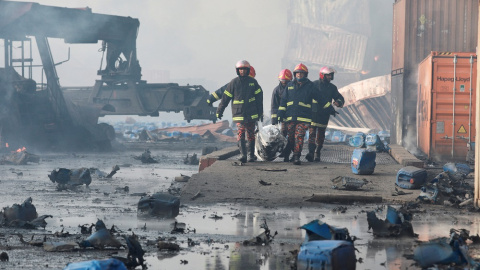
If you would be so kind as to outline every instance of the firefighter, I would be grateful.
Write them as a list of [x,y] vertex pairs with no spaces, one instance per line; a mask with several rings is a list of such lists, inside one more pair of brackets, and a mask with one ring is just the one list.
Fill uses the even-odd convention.
[[[213,106],[213,103],[217,101],[222,99],[223,94],[228,85],[228,83],[226,84],[211,94],[207,100],[207,104],[210,106]],[[250,77],[255,78],[256,74],[255,70],[253,66],[250,66],[250,70],[249,75]]]
[[320,152],[323,147],[326,129],[329,121],[330,115],[336,115],[337,113],[333,107],[331,101],[337,108],[342,108],[344,104],[344,97],[339,92],[336,86],[330,82],[334,79],[335,70],[330,67],[321,67],[319,74],[319,79],[313,82],[317,89],[326,100],[327,104],[323,107],[318,106],[318,103],[314,103],[312,121],[309,131],[308,149],[309,151],[305,158],[310,162],[315,161],[320,161]]
[[[271,121],[273,125],[279,124],[278,123],[278,109],[283,93],[286,88],[287,83],[291,81],[292,79],[292,74],[290,70],[288,69],[285,69],[281,70],[278,76],[279,84],[274,88],[272,96],[271,105]],[[287,135],[287,130],[286,125],[281,125],[281,133],[285,138]],[[283,151],[279,156],[280,158],[285,156]]]
[[293,148],[293,165],[301,165],[300,158],[303,146],[305,134],[310,125],[312,116],[312,106],[314,98],[323,108],[327,102],[321,95],[312,82],[308,78],[308,69],[304,64],[300,63],[295,68],[293,72],[294,80],[288,83],[286,91],[284,91],[278,111],[278,120],[285,123],[287,127],[287,133],[288,141],[284,151],[284,161],[288,163],[290,154]]
[[[279,81],[279,85],[275,87],[273,91],[271,103],[271,121],[273,125],[279,124],[278,123],[278,116],[277,114],[280,103],[283,93],[286,88],[287,83],[291,81],[292,79],[292,74],[290,70],[288,69],[285,69],[281,70],[278,77]],[[282,130],[282,135],[283,133],[283,128]],[[283,135],[286,136],[286,134]]]
[[237,140],[241,155],[240,161],[243,163],[247,163],[247,149],[246,136],[248,140],[248,153],[249,157],[248,162],[254,162],[256,159],[254,151],[255,147],[255,125],[257,121],[263,121],[263,92],[257,81],[249,75],[251,67],[248,61],[244,60],[241,60],[237,62],[235,67],[238,77],[234,78],[227,86],[224,92],[220,103],[217,109],[217,118],[221,120],[224,110],[232,99],[232,119],[236,124],[238,132],[237,135]]

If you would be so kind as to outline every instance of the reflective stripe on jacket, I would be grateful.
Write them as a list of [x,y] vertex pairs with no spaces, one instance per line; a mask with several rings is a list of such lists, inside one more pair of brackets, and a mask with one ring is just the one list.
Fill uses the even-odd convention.
[[272,123],[276,123],[278,116],[279,115],[277,115],[283,93],[285,90],[287,85],[283,86],[280,82],[278,86],[274,88],[272,95],[271,106],[271,113]]
[[331,113],[333,109],[333,102],[338,102],[341,108],[345,103],[343,95],[340,94],[336,86],[330,82],[326,83],[316,79],[313,83],[322,96],[327,100],[327,104],[323,106],[320,106],[314,102],[312,120],[312,125],[319,127],[327,127]]
[[312,109],[313,99],[315,99],[321,106],[325,106],[326,102],[314,85],[309,79],[301,85],[295,80],[287,84],[287,90],[283,94],[281,102],[278,110],[278,114],[279,120],[286,122],[295,121],[308,122],[309,124],[312,120]]
[[226,84],[211,94],[210,95],[208,99],[207,98],[207,103],[212,104],[217,101],[222,99],[223,94],[226,89],[228,85],[228,83]]
[[217,114],[222,114],[232,99],[232,120],[235,122],[245,122],[258,121],[263,115],[263,92],[256,79],[249,76],[236,77],[228,84],[226,89],[223,94],[221,102],[217,109]]

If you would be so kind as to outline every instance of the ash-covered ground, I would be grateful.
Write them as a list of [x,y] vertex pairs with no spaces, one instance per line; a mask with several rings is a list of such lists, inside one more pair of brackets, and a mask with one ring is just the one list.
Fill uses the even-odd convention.
[[[68,263],[75,262],[107,259],[113,257],[127,257],[126,247],[99,249],[77,249],[66,251],[45,251],[44,245],[53,242],[81,242],[91,234],[81,234],[81,226],[96,223],[100,218],[108,229],[114,227],[115,232],[111,234],[125,246],[124,236],[139,235],[139,242],[145,251],[145,265],[151,269],[295,269],[295,257],[300,245],[304,241],[305,231],[298,228],[316,218],[335,226],[348,228],[350,234],[359,238],[355,241],[357,269],[412,269],[416,267],[411,257],[418,240],[425,241],[439,237],[448,237],[451,228],[469,230],[471,235],[479,234],[478,214],[461,212],[447,207],[420,207],[414,214],[412,225],[419,238],[376,238],[368,228],[366,211],[377,210],[379,217],[385,216],[385,205],[372,205],[362,204],[346,205],[312,204],[308,207],[276,207],[250,204],[246,205],[234,203],[200,204],[195,200],[181,201],[180,213],[175,219],[141,219],[137,217],[137,204],[142,196],[161,192],[180,193],[185,183],[174,182],[175,177],[182,175],[191,176],[198,173],[198,165],[184,165],[184,158],[195,153],[200,157],[201,146],[170,145],[150,149],[151,155],[159,163],[145,164],[135,158],[143,153],[145,147],[105,153],[33,153],[40,156],[40,162],[23,165],[0,165],[1,208],[23,203],[29,197],[39,215],[52,215],[45,228],[32,229],[0,227],[0,252],[8,253],[9,261],[0,261],[0,269],[63,269]],[[83,185],[73,189],[60,189],[47,177],[52,171],[61,168],[76,169],[84,167],[98,169],[101,175],[108,174],[115,164],[121,168],[111,179],[99,177],[97,173],[92,173],[92,183],[87,187]],[[248,246],[242,244],[262,233],[264,223],[268,224],[269,229],[277,234],[270,245]],[[174,244],[174,249],[159,249],[158,242]],[[475,244],[471,246],[470,253],[475,256],[478,252]],[[183,229],[180,234],[174,231],[176,221],[177,227]],[[216,196],[210,192],[207,196]]]

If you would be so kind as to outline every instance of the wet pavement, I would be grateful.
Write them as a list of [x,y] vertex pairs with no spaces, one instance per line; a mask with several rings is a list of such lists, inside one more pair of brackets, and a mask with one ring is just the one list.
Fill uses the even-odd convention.
[[[0,262],[0,269],[61,269],[69,262],[109,258],[113,256],[126,256],[126,250],[93,250],[66,252],[45,252],[42,247],[34,247],[20,243],[17,234],[21,232],[28,241],[33,236],[36,241],[45,237],[51,241],[65,240],[52,235],[62,230],[73,235],[67,239],[79,242],[88,236],[80,234],[79,225],[94,223],[101,218],[109,229],[113,224],[120,231],[116,236],[134,233],[140,236],[140,242],[146,251],[145,258],[149,269],[292,269],[295,256],[291,253],[298,249],[306,234],[299,227],[317,218],[335,227],[346,227],[352,235],[358,238],[355,242],[357,260],[361,258],[356,269],[415,269],[414,262],[403,255],[412,254],[417,240],[425,241],[438,237],[446,237],[451,228],[470,230],[471,236],[479,233],[479,216],[475,213],[464,212],[460,215],[452,215],[452,211],[440,208],[435,209],[423,208],[415,215],[412,222],[415,233],[419,234],[418,239],[377,239],[369,230],[365,212],[379,208],[378,216],[384,218],[386,211],[385,205],[345,205],[318,203],[293,207],[279,207],[247,205],[236,203],[199,204],[195,201],[185,200],[181,202],[180,213],[175,219],[160,220],[154,219],[146,220],[137,218],[137,204],[142,194],[151,194],[162,191],[179,192],[181,185],[172,185],[173,179],[181,174],[191,176],[197,173],[198,166],[182,164],[186,154],[200,153],[202,149],[192,149],[179,151],[151,149],[152,155],[160,163],[144,164],[132,157],[140,155],[143,150],[101,154],[70,153],[66,154],[40,154],[41,163],[16,166],[3,165],[0,176],[2,202],[0,206],[5,207],[22,203],[27,197],[31,197],[39,215],[51,214],[54,218],[48,218],[46,230],[33,230],[2,228],[0,232],[0,250],[9,253],[9,262]],[[100,179],[94,176],[89,187],[82,186],[74,190],[56,190],[56,186],[47,176],[53,169],[66,168],[94,167],[108,173],[115,164],[121,168],[111,179]],[[260,226],[265,220],[271,231],[279,232],[270,246],[243,246],[243,242],[263,232]],[[154,243],[159,239],[180,244],[180,251],[159,251]],[[171,234],[175,221],[185,227],[187,234]],[[189,239],[197,244],[189,245]],[[125,192],[126,185],[130,191]]]

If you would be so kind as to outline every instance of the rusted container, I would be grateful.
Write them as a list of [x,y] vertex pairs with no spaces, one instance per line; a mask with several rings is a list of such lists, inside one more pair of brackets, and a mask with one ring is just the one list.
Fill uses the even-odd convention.
[[392,107],[395,118],[392,122],[391,135],[392,142],[403,145],[416,142],[410,140],[411,135],[416,133],[416,113],[415,106],[417,102],[417,88],[416,81],[418,64],[433,51],[466,52],[476,53],[478,21],[478,0],[395,0],[393,7],[392,70]]
[[426,57],[433,51],[468,52],[475,52],[477,44],[478,14],[478,0],[396,0],[394,4],[393,19],[392,69],[393,70],[415,68]]
[[417,147],[433,160],[442,161],[452,160],[465,161],[468,151],[475,139],[475,93],[477,66],[476,54],[470,53],[431,52],[431,54],[418,65],[418,90],[417,113]]

